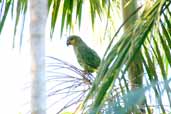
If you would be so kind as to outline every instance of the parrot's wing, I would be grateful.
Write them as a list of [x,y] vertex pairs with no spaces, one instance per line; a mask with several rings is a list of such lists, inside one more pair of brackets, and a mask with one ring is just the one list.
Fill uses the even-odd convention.
[[86,46],[87,47],[84,47],[80,48],[79,52],[81,57],[86,65],[91,66],[93,68],[97,68],[98,67],[100,63],[100,59],[98,55],[95,51],[90,48]]

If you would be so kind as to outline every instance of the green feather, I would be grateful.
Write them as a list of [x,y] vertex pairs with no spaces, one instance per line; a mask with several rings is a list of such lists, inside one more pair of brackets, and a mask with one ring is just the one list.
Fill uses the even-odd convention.
[[89,72],[93,72],[97,69],[100,64],[100,60],[101,62],[100,58],[96,52],[85,44],[81,39],[80,37],[76,36],[71,36],[68,38],[71,38],[75,40],[75,44],[73,45],[74,49],[78,62],[80,65],[81,66],[83,67],[85,71]]

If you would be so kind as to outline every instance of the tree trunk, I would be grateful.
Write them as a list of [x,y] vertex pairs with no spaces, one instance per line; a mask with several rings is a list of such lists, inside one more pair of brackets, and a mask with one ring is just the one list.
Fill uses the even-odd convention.
[[[128,69],[128,75],[131,86],[131,90],[133,90],[142,86],[142,81],[144,70],[143,72],[143,67],[141,57],[141,52],[138,52],[135,57],[133,61],[130,65]],[[122,0],[122,4],[123,16],[123,20],[126,20],[137,8],[137,1],[135,0]],[[125,32],[131,28],[134,27],[135,21],[137,20],[138,14],[136,14],[138,13],[134,14],[124,26],[124,30]],[[133,108],[133,112],[137,114],[136,112],[136,108],[135,111]],[[130,47],[134,50],[134,46]],[[144,101],[141,103],[144,104]],[[132,36],[132,40],[134,39]],[[143,98],[143,95],[142,96]]]
[[32,86],[31,90],[32,94],[31,99],[31,114],[46,114],[46,91],[45,77],[45,29],[47,14],[47,0],[30,0],[30,35],[31,51],[32,61],[31,66],[32,82]]

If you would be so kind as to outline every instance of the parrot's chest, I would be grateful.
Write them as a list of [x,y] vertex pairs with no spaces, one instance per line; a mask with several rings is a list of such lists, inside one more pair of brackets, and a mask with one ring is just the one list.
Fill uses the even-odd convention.
[[91,66],[87,64],[85,59],[87,58],[85,56],[87,55],[82,53],[86,53],[85,52],[83,48],[81,49],[74,48],[75,53],[77,58],[77,60],[81,67],[83,67],[85,71],[92,72],[94,72],[95,69]]

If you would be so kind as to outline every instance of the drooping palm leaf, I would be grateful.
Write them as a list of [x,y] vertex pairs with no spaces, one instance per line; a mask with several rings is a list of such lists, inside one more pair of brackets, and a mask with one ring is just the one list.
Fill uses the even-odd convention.
[[1,2],[1,6],[0,19],[1,19],[0,22],[0,34],[2,31],[2,29],[4,25],[6,17],[8,13],[11,3],[14,3],[12,2],[13,0],[6,1],[4,0]]
[[[111,46],[107,49],[109,50],[106,54],[104,60],[101,65],[96,79],[92,88],[93,89],[90,94],[91,97],[87,97],[90,98],[94,101],[90,109],[90,113],[96,114],[97,113],[101,111],[102,107],[104,107],[105,103],[109,97],[109,93],[112,91],[113,83],[115,83],[117,78],[121,75],[122,71],[123,72],[125,77],[127,76],[127,68],[129,67],[130,63],[134,58],[137,52],[142,51],[142,56],[144,68],[147,73],[147,77],[149,78],[150,83],[151,83],[155,81],[160,81],[162,77],[163,79],[161,80],[167,80],[166,75],[165,61],[163,61],[162,56],[163,58],[164,56],[170,65],[170,59],[171,57],[170,52],[171,48],[169,43],[171,38],[169,35],[169,28],[171,20],[169,20],[170,16],[170,7],[169,9],[171,2],[169,1],[164,1],[160,0],[162,1],[156,1],[154,5],[138,20],[137,21],[133,28],[132,28],[126,33],[122,36],[118,43],[114,46]],[[166,111],[162,97],[162,91],[163,89],[158,84],[152,89],[155,91],[155,95],[159,105],[159,110],[160,108],[164,114]],[[164,90],[167,94],[167,98],[170,103],[170,93],[169,95],[170,89],[169,84],[166,83],[164,86]],[[158,72],[157,68],[158,69],[162,69],[161,70],[162,73]],[[156,47],[151,48],[150,49],[151,45]],[[156,63],[156,62],[160,64],[159,67]],[[132,41],[131,37],[135,37]],[[157,46],[159,43],[161,47]],[[93,98],[92,97],[92,96],[97,96]],[[88,100],[86,99],[85,103]]]
[[[82,15],[83,13],[82,8],[84,4],[84,2],[88,2],[86,1],[80,0],[74,1],[76,0],[48,0],[48,9],[51,19],[51,27],[50,34],[52,38],[55,26],[60,26],[61,30],[61,34],[62,34],[64,29],[68,29],[72,28],[73,23],[78,22],[79,28],[81,25]],[[11,13],[12,18],[16,19],[15,20],[14,26],[13,45],[15,44],[15,37],[17,30],[17,26],[19,25],[19,21],[21,20],[23,24],[21,24],[21,31],[18,31],[21,33],[20,36],[20,47],[22,44],[22,35],[23,29],[24,31],[25,17],[27,12],[28,2],[27,0],[16,0],[18,1],[10,0],[2,0],[0,6],[1,4],[0,17],[0,33],[2,32],[3,28],[7,15]],[[101,18],[101,16],[106,9],[110,6],[111,2],[110,0],[109,1],[103,0],[102,2],[98,0],[89,0],[91,17],[92,22],[92,26],[94,26],[96,14],[97,15]],[[57,20],[59,20],[61,21],[61,25],[56,25]],[[110,12],[111,11],[109,11],[108,16]],[[11,10],[11,12],[8,11]]]
[[[51,37],[52,37],[54,30],[56,24],[59,16],[57,15],[62,15],[61,18],[61,26],[60,24],[61,30],[61,36],[65,28],[70,30],[70,27],[71,29],[73,23],[78,22],[79,27],[81,26],[81,22],[82,16],[84,12],[82,10],[83,5],[84,7],[84,2],[88,2],[87,1],[81,0],[73,1],[75,0],[62,0],[64,1],[58,0],[49,0],[49,5],[48,3],[49,11],[52,6],[51,21]],[[110,4],[110,0],[109,1],[103,0],[102,2],[98,0],[89,0],[90,8],[89,6],[90,10],[91,17],[92,27],[94,27],[96,16],[97,14],[100,18],[103,16],[101,16],[105,10]],[[89,11],[88,9],[87,11]]]
[[[25,24],[25,19],[27,8],[27,0],[18,0],[17,2],[16,11],[15,24],[14,28],[13,43],[13,48],[15,45],[15,38],[17,30],[17,26],[18,26],[19,19],[22,19],[22,22],[20,34],[20,44],[19,42],[20,48],[21,48],[23,36],[24,24],[25,26],[24,22]],[[13,9],[14,11],[16,10],[14,9]]]
[[[21,48],[22,42],[22,35],[24,28],[25,18],[27,9],[28,1],[26,0],[20,0],[16,1],[12,0],[3,0],[1,3],[0,21],[0,33],[2,32],[6,18],[9,13],[11,13],[12,18],[15,19],[14,29],[13,40],[13,46],[14,48],[15,41],[15,37],[17,30],[17,28],[19,24],[19,20],[21,20],[22,21],[20,35],[20,44],[19,44]],[[11,10],[11,12],[8,11]]]

